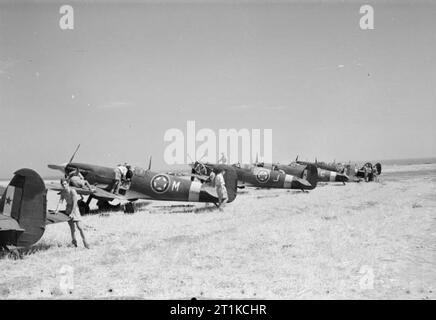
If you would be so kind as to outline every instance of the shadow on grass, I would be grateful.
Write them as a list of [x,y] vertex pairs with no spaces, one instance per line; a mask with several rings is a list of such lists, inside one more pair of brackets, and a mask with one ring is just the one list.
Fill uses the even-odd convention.
[[188,213],[193,212],[194,208],[195,210],[195,205],[191,204],[179,204],[175,205],[164,205],[154,206],[150,208],[149,213],[154,214],[167,214],[184,213]]
[[7,258],[5,257],[16,260],[18,259],[22,259],[26,256],[34,254],[43,251],[45,251],[53,247],[53,245],[51,245],[43,243],[39,243],[30,247],[24,248],[22,248],[10,247],[6,249],[4,248],[0,249],[0,259]]
[[278,195],[261,195],[263,196],[259,196],[255,197],[258,199],[269,198],[275,198],[280,196]]
[[[102,209],[98,208],[92,209],[88,213],[84,214],[82,214],[83,216],[90,215],[96,215],[107,216],[112,212],[123,212],[124,210],[124,206],[120,204],[116,204],[118,205],[110,205]],[[135,211],[139,211],[148,206],[153,202],[150,201],[146,201],[144,202],[134,203],[134,205]]]
[[20,248],[19,251],[21,255],[31,255],[39,252],[48,250],[54,247],[52,245],[44,243],[39,243],[37,244],[27,248]]
[[199,214],[211,212],[215,212],[221,210],[214,205],[208,205],[210,206],[199,207],[195,209],[194,210],[193,212],[197,214]]

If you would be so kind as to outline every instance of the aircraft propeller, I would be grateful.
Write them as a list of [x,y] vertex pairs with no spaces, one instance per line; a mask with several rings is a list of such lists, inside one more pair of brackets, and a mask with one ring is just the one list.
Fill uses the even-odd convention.
[[61,171],[64,173],[66,168],[73,160],[77,152],[80,147],[80,143],[76,148],[68,163],[64,163],[60,165],[53,164],[49,164],[48,167],[48,168]]
[[150,156],[149,160],[148,171],[150,171],[151,170],[152,156]]
[[68,163],[69,164],[72,162],[77,152],[80,147],[80,144],[79,143],[77,147],[76,148],[76,149],[70,159]]

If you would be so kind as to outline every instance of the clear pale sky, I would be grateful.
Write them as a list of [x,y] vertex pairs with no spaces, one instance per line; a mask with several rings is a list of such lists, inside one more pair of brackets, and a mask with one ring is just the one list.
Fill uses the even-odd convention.
[[[186,129],[186,120],[195,120],[197,128],[250,128],[273,128],[273,159],[285,163],[299,154],[301,159],[340,160],[356,160],[428,157],[436,155],[436,4],[425,2],[354,1],[347,4],[337,1],[314,2],[310,3],[258,1],[254,3],[227,1],[189,2],[185,1],[112,3],[75,1],[66,2],[44,1],[2,1],[0,8],[0,177],[10,177],[13,170],[29,166],[44,175],[56,173],[47,168],[47,163],[66,163],[79,142],[82,147],[74,160],[112,166],[125,161],[146,167],[147,156],[153,155],[154,168],[164,168],[163,153],[167,144],[163,139],[166,130],[172,128]],[[360,6],[369,2],[375,9],[375,29],[364,31],[359,28]],[[61,30],[59,8],[64,3],[74,7],[74,30]]]

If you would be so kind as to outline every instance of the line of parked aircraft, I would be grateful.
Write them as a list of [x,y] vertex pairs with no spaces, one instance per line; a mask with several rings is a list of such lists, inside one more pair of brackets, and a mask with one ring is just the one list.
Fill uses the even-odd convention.
[[[374,167],[369,162],[358,171],[350,166],[341,166],[316,161],[312,163],[296,160],[287,165],[262,163],[257,161],[253,164],[216,164],[197,161],[190,164],[191,171],[178,174],[167,172],[155,172],[151,170],[151,158],[148,168],[134,167],[131,181],[116,194],[111,192],[115,179],[115,168],[86,163],[73,162],[78,147],[69,162],[61,165],[48,164],[49,168],[60,171],[65,175],[77,169],[93,187],[93,189],[73,187],[82,198],[79,202],[80,213],[88,213],[90,202],[95,199],[100,210],[105,210],[112,206],[110,202],[115,199],[124,204],[125,213],[133,213],[135,200],[158,200],[212,203],[216,205],[220,202],[216,190],[209,182],[210,172],[224,169],[224,178],[228,196],[227,203],[234,201],[237,195],[237,189],[246,187],[296,189],[306,192],[315,188],[318,182],[358,182],[364,179],[368,181],[368,167],[374,168],[375,175],[381,174],[381,166],[378,162]],[[47,211],[47,190],[62,191],[61,183],[45,183],[38,173],[31,169],[20,169],[14,173],[14,176],[6,188],[0,188],[0,194],[3,194],[0,200],[0,248],[12,247],[29,247],[41,238],[47,225],[67,221],[70,218],[61,212],[55,214],[51,211]]]

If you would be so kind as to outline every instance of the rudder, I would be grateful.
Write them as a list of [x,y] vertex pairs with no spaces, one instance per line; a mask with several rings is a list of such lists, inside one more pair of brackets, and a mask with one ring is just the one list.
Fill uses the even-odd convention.
[[235,169],[230,167],[226,167],[225,170],[224,178],[227,191],[228,198],[227,202],[229,203],[233,201],[236,198],[237,194],[237,184],[238,180],[237,173]]
[[25,231],[17,233],[11,244],[17,246],[27,247],[32,245],[38,241],[42,236],[45,230],[46,210],[46,188],[44,182],[37,172],[31,169],[20,169],[14,173],[14,176],[5,191],[0,201],[0,211],[3,215],[8,216],[17,221],[20,226]]
[[304,170],[303,177],[301,178],[305,178],[312,186],[311,190],[312,189],[313,189],[317,186],[318,178],[318,170],[316,166],[312,164],[307,164],[305,169]]

